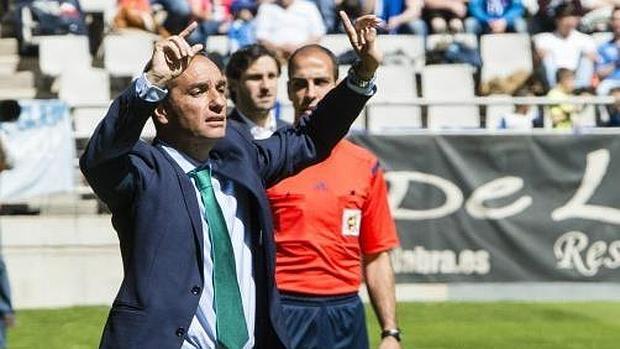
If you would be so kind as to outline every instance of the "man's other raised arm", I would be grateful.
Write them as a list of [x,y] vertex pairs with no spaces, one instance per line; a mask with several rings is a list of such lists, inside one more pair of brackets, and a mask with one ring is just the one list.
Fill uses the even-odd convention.
[[[261,172],[267,187],[286,177],[295,174],[304,168],[324,159],[328,156],[333,148],[347,133],[352,123],[361,112],[366,102],[374,93],[375,73],[382,59],[382,54],[377,44],[377,28],[381,21],[374,15],[361,16],[353,25],[344,12],[340,13],[352,47],[356,52],[359,58],[358,63],[354,65],[352,73],[320,101],[311,116],[303,116],[295,128],[282,129],[266,140],[257,142]],[[366,86],[360,87],[359,82],[367,82]]]

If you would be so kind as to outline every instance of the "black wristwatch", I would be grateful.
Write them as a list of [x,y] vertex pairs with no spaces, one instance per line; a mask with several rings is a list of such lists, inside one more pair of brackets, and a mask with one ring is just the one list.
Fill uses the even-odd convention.
[[383,339],[387,337],[394,337],[399,343],[401,340],[401,333],[400,329],[396,328],[398,329],[387,329],[382,331],[381,334],[381,339]]
[[356,71],[355,66],[351,66],[349,69],[348,74],[348,78],[350,83],[351,83],[355,86],[362,89],[365,89],[372,83],[376,80],[376,75],[371,78],[370,80],[366,80],[362,78],[358,75]]

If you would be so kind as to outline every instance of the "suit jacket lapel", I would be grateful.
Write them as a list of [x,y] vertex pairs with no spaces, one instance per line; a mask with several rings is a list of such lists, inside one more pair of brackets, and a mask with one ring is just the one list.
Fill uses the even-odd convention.
[[[201,275],[204,280],[204,268],[202,267],[204,264],[203,256],[204,244],[204,236],[202,228],[202,219],[199,210],[199,205],[196,198],[195,189],[189,177],[178,165],[162,147],[156,146],[156,147],[172,165],[175,171],[181,190],[183,196],[185,209],[189,216],[193,230],[193,233],[196,245],[198,249],[196,253],[198,257]],[[155,140],[153,145],[157,144],[157,140]]]

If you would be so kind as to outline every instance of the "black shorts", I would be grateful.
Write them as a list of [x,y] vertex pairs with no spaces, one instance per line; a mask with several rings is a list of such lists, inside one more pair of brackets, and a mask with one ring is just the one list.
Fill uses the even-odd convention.
[[320,297],[284,294],[282,296],[282,307],[287,330],[293,349],[325,349],[332,348],[365,349],[369,348],[364,309],[362,302],[357,294],[331,297]]

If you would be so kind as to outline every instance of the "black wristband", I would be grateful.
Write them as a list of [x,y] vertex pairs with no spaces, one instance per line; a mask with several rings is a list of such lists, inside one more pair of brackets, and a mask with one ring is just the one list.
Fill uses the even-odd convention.
[[401,340],[401,334],[400,329],[396,328],[398,329],[387,329],[382,331],[381,334],[381,339],[383,339],[387,337],[394,337],[399,343]]

